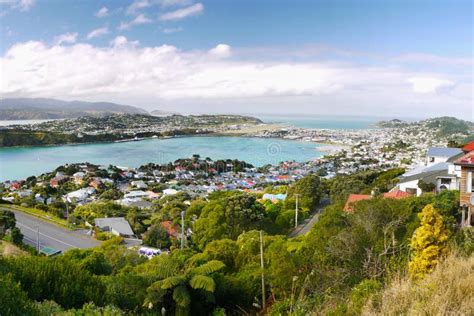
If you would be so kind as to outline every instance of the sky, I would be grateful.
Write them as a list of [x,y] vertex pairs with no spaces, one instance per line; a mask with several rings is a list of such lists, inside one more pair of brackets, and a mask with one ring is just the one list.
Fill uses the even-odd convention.
[[473,5],[471,0],[325,0],[272,0],[217,0],[209,1],[179,0],[80,0],[0,0],[0,97],[48,97],[67,100],[104,101],[137,106],[150,110],[156,109],[192,113],[286,113],[320,115],[348,115],[394,117],[430,117],[447,115],[474,120],[473,45]]

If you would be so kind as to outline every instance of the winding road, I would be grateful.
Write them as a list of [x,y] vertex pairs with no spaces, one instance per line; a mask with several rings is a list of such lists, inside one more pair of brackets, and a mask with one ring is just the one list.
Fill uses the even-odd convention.
[[5,207],[1,207],[12,211],[15,215],[16,221],[16,225],[20,230],[24,236],[24,242],[27,244],[36,248],[39,235],[39,242],[41,247],[50,247],[58,250],[65,251],[74,248],[79,248],[83,249],[95,247],[101,243],[85,234],[55,225],[37,217],[25,213],[20,211]]
[[326,206],[330,204],[330,200],[327,198],[323,198],[320,202],[315,211],[312,212],[309,218],[306,219],[293,230],[288,236],[289,237],[297,237],[303,235],[304,235],[309,232],[309,231],[318,220],[320,215]]

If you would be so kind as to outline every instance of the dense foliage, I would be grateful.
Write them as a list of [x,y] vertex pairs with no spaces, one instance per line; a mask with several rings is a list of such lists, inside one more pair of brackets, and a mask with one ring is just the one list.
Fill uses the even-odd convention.
[[[152,246],[169,247],[171,251],[150,259],[140,256],[135,250],[124,248],[119,238],[108,239],[98,248],[86,250],[70,250],[60,257],[52,258],[33,256],[26,258],[0,258],[0,282],[9,288],[0,290],[0,298],[16,295],[1,307],[0,314],[8,314],[12,306],[17,305],[17,310],[45,314],[66,310],[77,314],[102,313],[109,315],[158,313],[200,315],[258,313],[263,305],[261,287],[261,247],[263,251],[266,313],[303,315],[314,313],[359,314],[368,301],[380,293],[395,275],[405,275],[410,261],[415,262],[423,257],[424,251],[434,245],[442,248],[428,260],[441,262],[448,249],[455,247],[462,249],[464,257],[472,255],[472,236],[457,230],[459,192],[451,191],[401,199],[385,199],[379,196],[355,203],[353,212],[343,212],[344,199],[338,196],[375,190],[386,191],[401,170],[393,170],[385,172],[365,172],[349,176],[338,176],[324,184],[316,175],[304,178],[288,188],[271,188],[266,192],[291,192],[301,194],[301,208],[312,209],[327,192],[334,200],[319,216],[318,220],[307,235],[291,238],[287,237],[294,215],[292,195],[288,194],[287,200],[278,202],[262,201],[259,196],[239,191],[218,192],[209,195],[207,199],[191,199],[187,194],[178,194],[161,199],[147,212],[121,206],[108,202],[94,203],[76,208],[78,219],[91,220],[96,216],[126,216],[134,227],[141,227],[145,243]],[[177,246],[176,237],[167,235],[161,223],[165,220],[178,225],[181,211],[186,211],[185,224],[193,233],[187,234],[184,250]],[[432,265],[424,266],[424,273],[430,273]],[[264,231],[261,243],[259,231]]]

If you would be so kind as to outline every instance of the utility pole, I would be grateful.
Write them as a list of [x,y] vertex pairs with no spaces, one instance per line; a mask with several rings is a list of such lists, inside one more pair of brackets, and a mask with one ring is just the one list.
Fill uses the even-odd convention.
[[37,226],[37,253],[40,254],[40,239],[39,226]]
[[296,199],[295,214],[295,228],[297,228],[298,224],[298,199],[300,195],[301,194],[295,194]]
[[181,249],[185,248],[184,247],[184,219],[185,211],[182,211],[181,214],[181,224],[182,228],[181,241]]
[[264,269],[264,265],[263,248],[263,231],[260,231],[260,252],[261,270],[261,280],[262,286],[261,284],[262,290],[262,305],[264,311],[266,308],[265,289]]
[[70,198],[66,197],[65,206],[66,204],[66,218],[68,224],[69,222],[69,210],[68,203],[69,199]]

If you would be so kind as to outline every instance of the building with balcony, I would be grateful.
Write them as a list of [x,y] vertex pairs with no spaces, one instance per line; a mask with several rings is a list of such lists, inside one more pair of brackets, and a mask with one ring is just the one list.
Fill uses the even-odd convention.
[[461,227],[468,227],[472,225],[474,216],[473,217],[474,209],[474,151],[471,151],[466,154],[457,160],[454,163],[457,168],[460,168],[461,179],[460,180],[460,209],[462,214],[461,221]]

